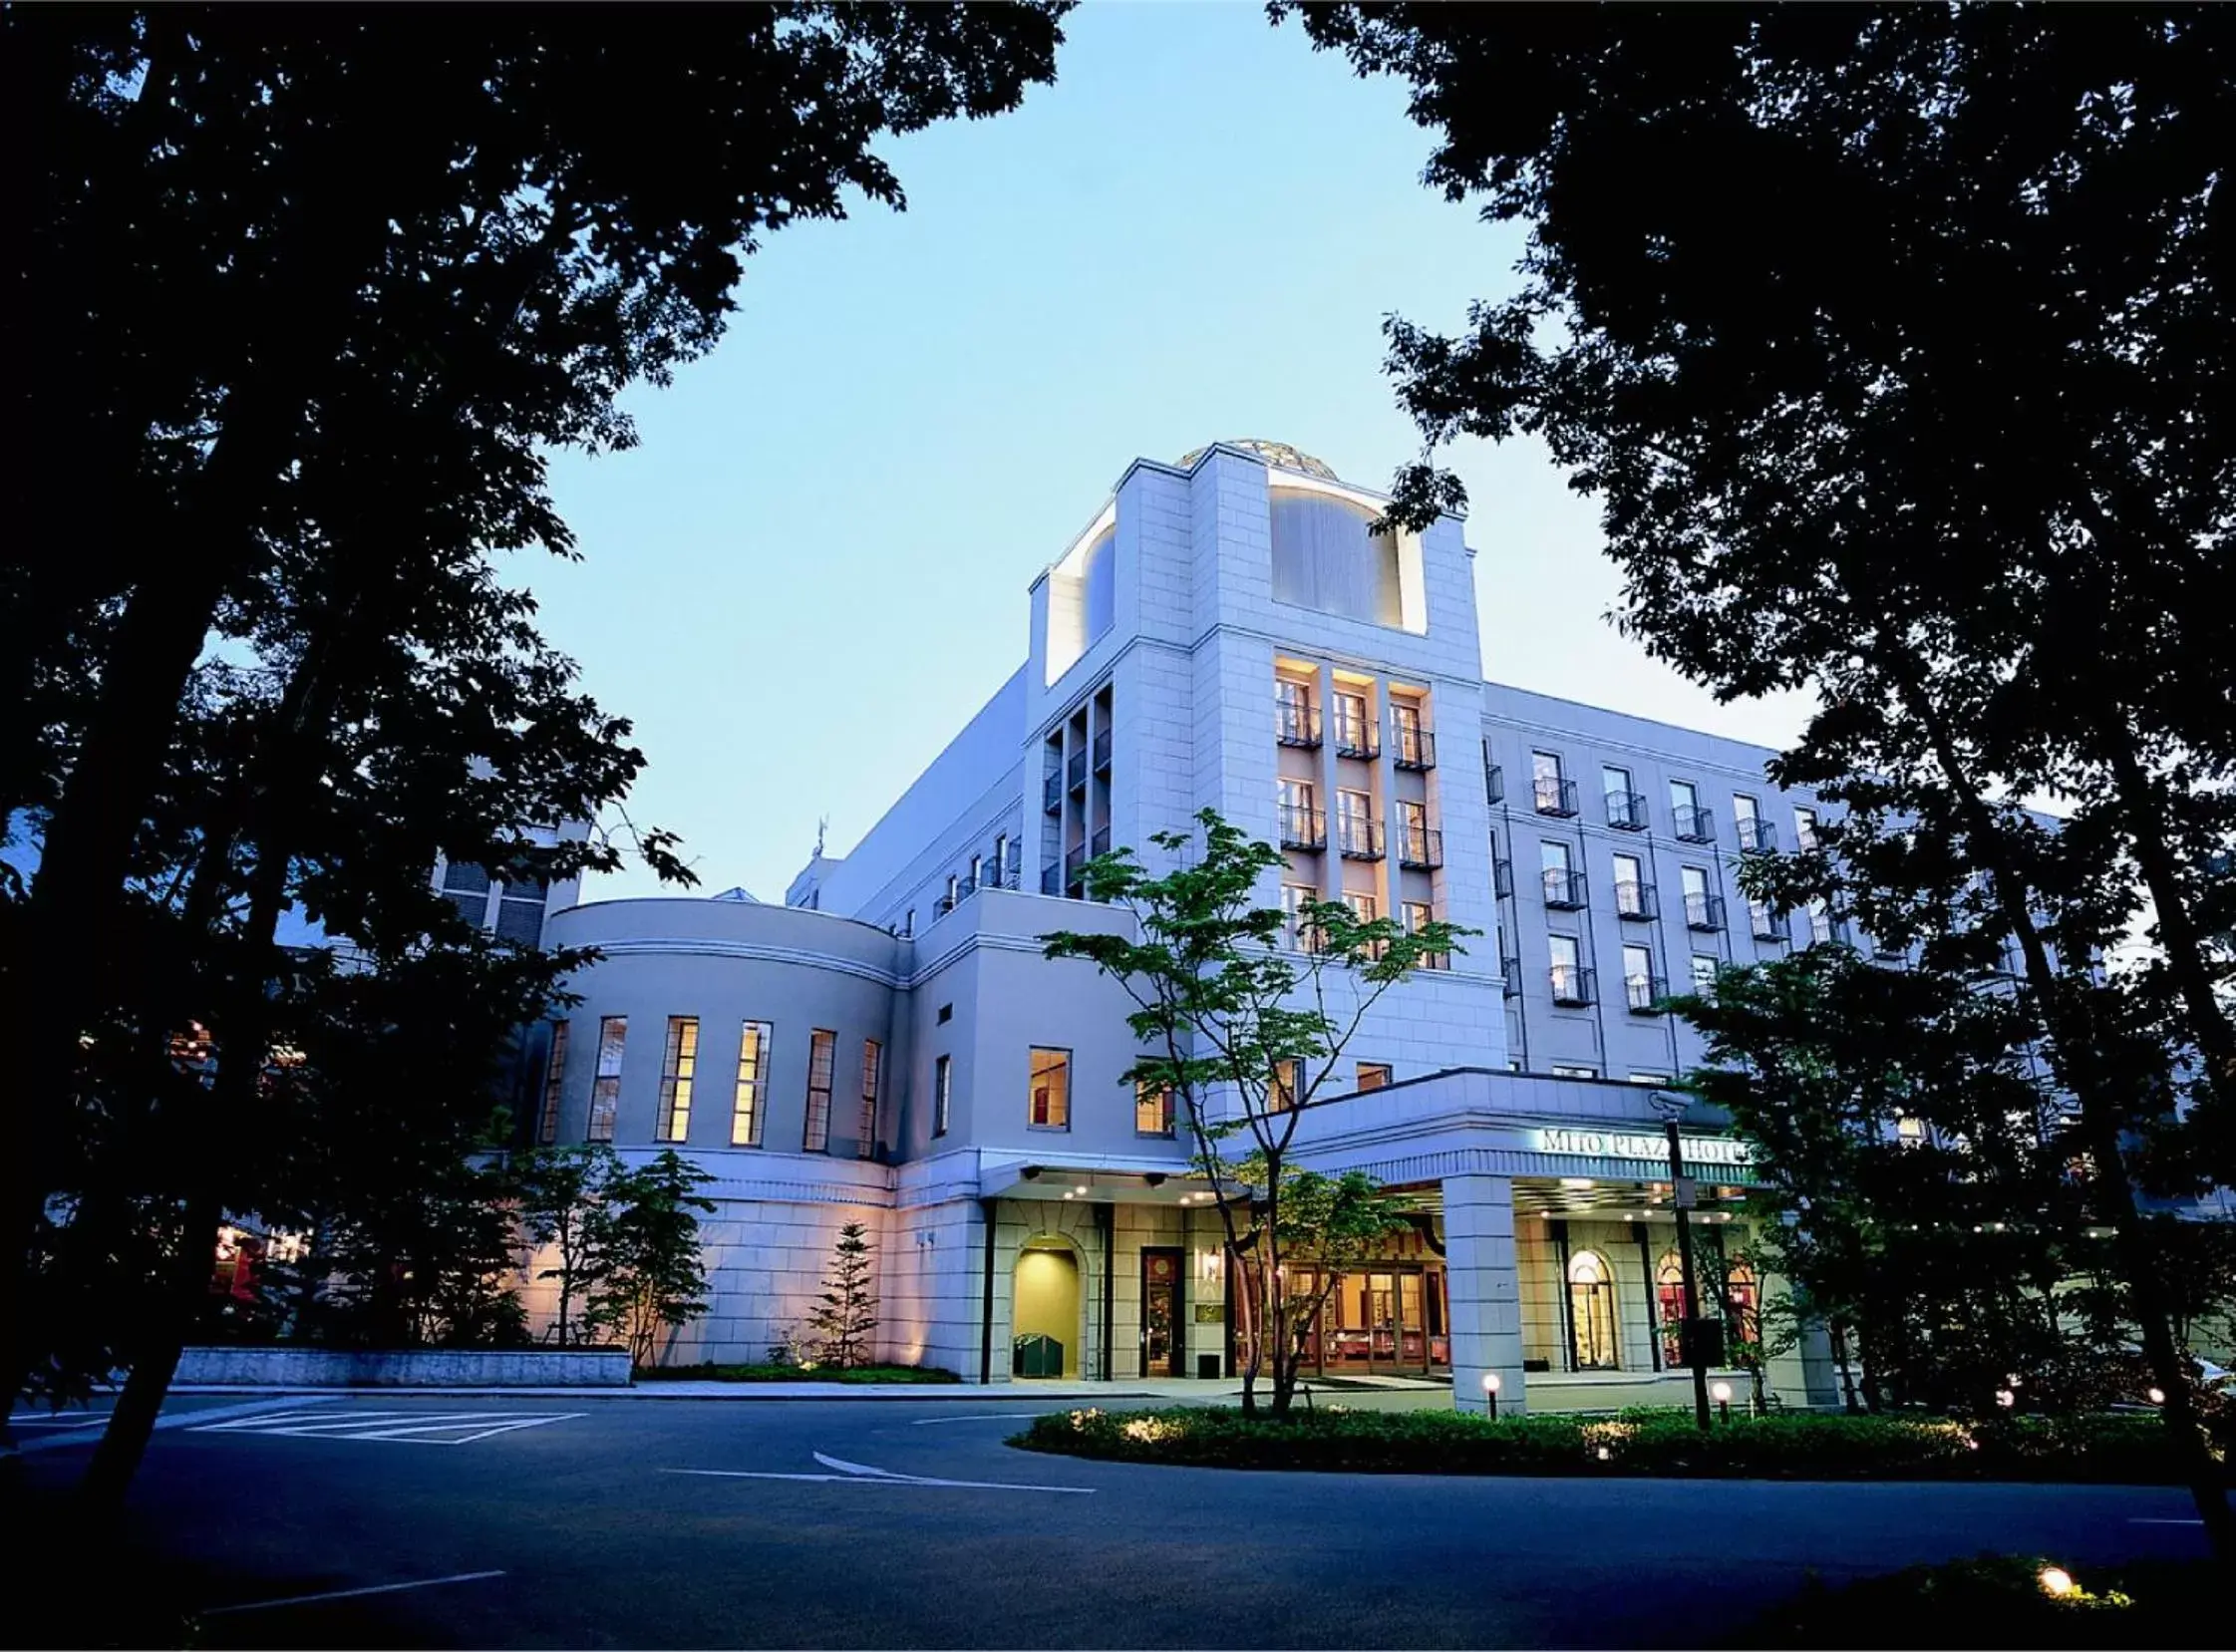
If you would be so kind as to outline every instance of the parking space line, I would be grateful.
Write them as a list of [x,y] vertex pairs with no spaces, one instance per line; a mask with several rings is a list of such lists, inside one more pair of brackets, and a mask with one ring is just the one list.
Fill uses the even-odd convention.
[[814,1461],[835,1472],[823,1475],[765,1471],[725,1471],[669,1468],[662,1473],[708,1478],[756,1479],[857,1486],[901,1486],[946,1488],[998,1489],[1071,1494],[1094,1494],[1094,1487],[1052,1486],[1020,1483],[985,1483],[906,1475],[836,1459],[814,1451]]
[[918,1427],[1000,1420],[1030,1420],[1049,1413],[1015,1413],[1011,1414],[981,1414],[959,1417],[940,1417],[914,1420],[910,1425]]
[[345,1416],[299,1412],[241,1418],[204,1426],[193,1431],[274,1437],[450,1446],[466,1445],[504,1434],[580,1418],[585,1413],[523,1414],[484,1411],[432,1413],[403,1410],[355,1411]]
[[419,1589],[455,1583],[500,1577],[506,1574],[500,1569],[458,1574],[429,1579],[324,1592],[272,1600],[247,1602],[204,1608],[199,1615],[210,1616],[287,1607]]

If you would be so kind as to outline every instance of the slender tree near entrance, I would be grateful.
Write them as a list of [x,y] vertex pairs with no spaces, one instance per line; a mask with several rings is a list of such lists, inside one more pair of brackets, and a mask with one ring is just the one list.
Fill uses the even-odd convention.
[[1143,1052],[1124,1077],[1141,1092],[1170,1094],[1190,1139],[1194,1171],[1209,1183],[1234,1271],[1244,1410],[1255,1413],[1262,1379],[1275,1417],[1288,1416],[1312,1333],[1342,1270],[1355,1267],[1405,1219],[1397,1202],[1362,1172],[1324,1173],[1296,1166],[1291,1150],[1304,1110],[1318,1099],[1349,1091],[1334,1078],[1353,1036],[1383,994],[1427,961],[1452,954],[1469,930],[1438,920],[1409,931],[1388,919],[1364,920],[1343,901],[1308,901],[1292,916],[1257,900],[1262,880],[1284,863],[1280,852],[1205,809],[1196,818],[1197,831],[1152,833],[1150,843],[1175,863],[1167,873],[1152,876],[1126,846],[1090,861],[1081,873],[1087,896],[1130,913],[1132,935],[1062,931],[1043,936],[1047,957],[1084,959],[1120,984],[1136,1006],[1127,1021]]
[[[2236,892],[2211,869],[2229,849],[2236,727],[2227,714],[2236,567],[2230,560],[2236,412],[2225,386],[2236,335],[2226,135],[2236,103],[2236,20],[2220,8],[1730,8],[1709,17],[1634,9],[1475,13],[1422,6],[1301,6],[1312,39],[1412,85],[1414,118],[1439,135],[1430,182],[1531,232],[1514,297],[1478,304],[1456,338],[1397,320],[1388,334],[1403,401],[1433,446],[1457,435],[1538,437],[1601,507],[1610,552],[1627,576],[1620,622],[1653,652],[1728,698],[1806,686],[1823,708],[1777,778],[1822,789],[1861,814],[1920,818],[1980,874],[2059,1083],[2077,1103],[2079,1147],[2216,1552],[2236,1556],[2236,1526],[2204,1447],[2132,1186],[2129,1126],[2183,1097],[2188,1153],[2223,1181],[2236,1169],[2236,1061],[2227,954],[2212,945]],[[1458,501],[1458,486],[1426,461],[1402,477],[1394,515],[1409,520]],[[2149,961],[2099,979],[2088,941],[2132,921],[2147,927]],[[2054,840],[2009,801],[2046,792],[2073,809]]]
[[815,1338],[818,1361],[844,1370],[867,1362],[872,1352],[878,1319],[874,1275],[874,1250],[863,1222],[843,1223],[833,1247],[830,1269],[814,1308],[809,1312],[808,1325]]

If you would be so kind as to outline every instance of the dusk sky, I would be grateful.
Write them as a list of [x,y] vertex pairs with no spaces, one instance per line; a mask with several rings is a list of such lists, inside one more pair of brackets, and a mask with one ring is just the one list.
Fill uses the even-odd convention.
[[[627,807],[637,824],[678,828],[707,894],[738,883],[778,900],[828,816],[830,852],[844,853],[1025,657],[1029,584],[1094,515],[1132,457],[1170,460],[1213,439],[1259,437],[1293,443],[1359,484],[1382,489],[1418,446],[1382,369],[1385,314],[1455,328],[1469,299],[1508,291],[1520,240],[1420,185],[1432,139],[1406,119],[1398,82],[1366,82],[1252,5],[1096,4],[1070,17],[1056,87],[1034,90],[1019,113],[885,144],[909,208],[785,229],[751,259],[727,340],[668,389],[630,398],[643,442],[628,455],[556,462],[557,500],[581,539],[581,563],[524,560],[513,566],[603,706],[632,718],[650,766]],[[1720,707],[1618,635],[1606,618],[1618,581],[1600,553],[1595,511],[1532,445],[1469,443],[1445,456],[1467,485],[1487,677],[1772,745],[1798,731],[1797,701]],[[635,869],[585,890],[590,897],[660,892]]]

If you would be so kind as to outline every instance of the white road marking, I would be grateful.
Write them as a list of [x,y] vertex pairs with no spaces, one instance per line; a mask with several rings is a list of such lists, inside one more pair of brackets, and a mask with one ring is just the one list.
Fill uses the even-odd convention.
[[985,1483],[903,1475],[830,1457],[819,1452],[811,1454],[818,1463],[838,1473],[826,1474],[671,1469],[660,1472],[706,1478],[736,1478],[863,1486],[903,1486],[951,1488],[1008,1489],[1069,1494],[1094,1494],[1095,1488],[1012,1483]]
[[8,1419],[9,1426],[65,1430],[81,1429],[105,1425],[108,1420],[108,1413],[75,1414],[36,1412],[12,1415]]
[[958,1417],[939,1417],[914,1420],[911,1425],[916,1427],[1001,1420],[1029,1420],[1049,1413],[1017,1413],[1013,1414],[980,1414]]
[[503,1569],[472,1572],[430,1579],[317,1593],[271,1600],[247,1602],[204,1608],[200,1615],[207,1616],[270,1609],[411,1590],[448,1584],[505,1576]]
[[2144,1517],[2130,1517],[2128,1523],[2179,1525],[2203,1525],[2202,1517],[2176,1518]]
[[358,1411],[343,1417],[300,1412],[242,1418],[196,1428],[192,1432],[255,1434],[271,1436],[451,1446],[467,1445],[495,1436],[578,1418],[587,1414],[518,1414],[498,1412],[430,1413],[410,1411]]
[[[303,1407],[335,1403],[347,1396],[336,1395],[328,1397],[269,1399],[241,1402],[233,1405],[163,1413],[158,1417],[153,1427],[158,1431],[203,1427],[223,1419],[247,1416],[267,1416],[277,1413],[300,1413]],[[59,1430],[16,1442],[16,1451],[24,1453],[89,1445],[101,1437],[88,1426],[80,1429]],[[95,1420],[106,1426],[111,1413],[97,1413]]]

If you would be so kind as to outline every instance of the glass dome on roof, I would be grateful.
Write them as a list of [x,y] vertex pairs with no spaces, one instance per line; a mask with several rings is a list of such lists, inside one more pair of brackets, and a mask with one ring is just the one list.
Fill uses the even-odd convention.
[[[1231,439],[1220,444],[1254,453],[1270,465],[1312,476],[1330,482],[1340,481],[1337,475],[1326,463],[1287,444],[1257,439]],[[1180,469],[1190,468],[1208,448],[1199,448],[1182,455],[1178,462]]]

